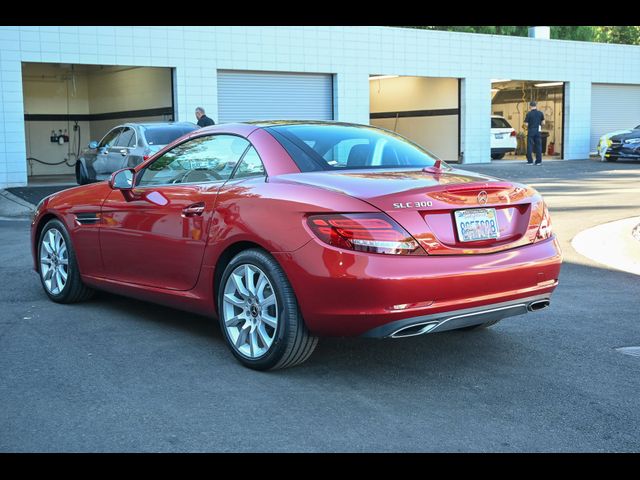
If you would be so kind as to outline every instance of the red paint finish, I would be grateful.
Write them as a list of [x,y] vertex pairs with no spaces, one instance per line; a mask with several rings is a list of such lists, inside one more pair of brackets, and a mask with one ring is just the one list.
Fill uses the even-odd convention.
[[[282,146],[259,125],[227,124],[200,129],[178,140],[135,168],[138,172],[177,144],[199,136],[220,133],[239,135],[252,142],[264,164],[268,177],[204,183],[135,188],[129,193],[111,189],[106,182],[65,190],[47,198],[36,213],[32,227],[32,243],[35,269],[38,230],[51,215],[63,221],[70,232],[83,280],[93,287],[208,315],[215,315],[215,277],[220,274],[220,259],[227,249],[248,242],[270,252],[282,266],[297,296],[305,321],[313,333],[320,335],[357,335],[390,322],[423,315],[498,303],[543,294],[549,295],[556,287],[562,258],[556,238],[536,239],[543,218],[544,204],[540,195],[532,188],[464,171],[438,168],[301,173]],[[318,213],[385,213],[419,242],[419,254],[403,256],[357,252],[330,246],[316,237],[308,226],[307,217]],[[495,207],[500,228],[499,239],[462,243],[457,237],[453,212],[460,208]],[[79,224],[77,214],[95,214],[100,220],[92,224]],[[486,192],[486,204],[478,205],[479,192]]]
[[[208,235],[208,228],[220,183],[216,184],[151,187],[133,189],[134,199],[127,201],[121,191],[113,189],[102,206],[101,218],[100,244],[105,276],[113,280],[176,290],[189,290],[195,286],[201,266]],[[194,204],[205,207],[201,215],[183,213],[183,211]]]
[[[310,330],[319,335],[329,336],[358,335],[388,322],[424,315],[485,305],[552,292],[556,287],[560,269],[561,255],[555,238],[520,248],[488,255],[440,256],[405,256],[375,255],[339,250],[315,240],[296,252],[275,254],[293,284],[304,317]],[[408,304],[419,304],[423,307],[410,309],[393,309]]]

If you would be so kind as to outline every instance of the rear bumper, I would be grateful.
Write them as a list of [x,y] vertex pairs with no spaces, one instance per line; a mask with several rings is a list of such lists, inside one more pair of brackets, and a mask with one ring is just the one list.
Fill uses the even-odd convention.
[[499,154],[513,152],[517,149],[516,148],[515,145],[513,148],[509,147],[501,147],[491,148],[491,154]]
[[364,333],[363,337],[380,338],[402,338],[457,329],[481,324],[491,321],[524,314],[548,307],[550,300],[550,295],[542,295],[477,307],[410,318],[386,324]]
[[309,329],[316,335],[333,336],[385,335],[402,321],[413,322],[427,316],[442,320],[451,317],[450,313],[532,298],[549,298],[557,285],[562,257],[557,239],[553,238],[546,241],[497,253],[480,255],[414,256],[403,257],[366,254],[336,249],[313,240],[295,252],[274,254],[284,269],[295,291],[302,314]]

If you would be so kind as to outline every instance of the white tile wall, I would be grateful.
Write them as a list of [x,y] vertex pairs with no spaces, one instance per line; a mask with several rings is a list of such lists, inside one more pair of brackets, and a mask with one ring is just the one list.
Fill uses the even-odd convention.
[[178,120],[193,120],[193,110],[198,105],[204,106],[213,119],[217,118],[216,69],[276,70],[327,73],[335,74],[335,116],[337,120],[368,123],[369,113],[368,74],[389,74],[454,77],[463,79],[462,94],[461,144],[465,163],[489,161],[490,78],[509,78],[525,80],[554,80],[567,82],[565,130],[565,158],[584,158],[589,155],[591,83],[623,83],[640,84],[640,47],[459,33],[383,27],[335,27],[325,26],[303,27],[169,27],[119,26],[115,27],[61,26],[0,26],[0,187],[26,183],[26,170],[20,61],[172,67],[176,69],[176,105]]

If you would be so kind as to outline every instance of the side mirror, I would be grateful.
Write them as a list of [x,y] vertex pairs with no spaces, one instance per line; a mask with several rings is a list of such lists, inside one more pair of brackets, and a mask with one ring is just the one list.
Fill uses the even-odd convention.
[[94,149],[98,148],[99,142],[94,140],[95,141],[91,141],[88,146],[90,149]]
[[109,184],[112,189],[125,190],[132,190],[134,184],[135,170],[133,169],[122,169],[113,173],[110,178]]

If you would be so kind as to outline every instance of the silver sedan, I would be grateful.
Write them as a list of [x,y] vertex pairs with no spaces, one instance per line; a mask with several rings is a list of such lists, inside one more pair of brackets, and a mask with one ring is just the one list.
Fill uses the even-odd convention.
[[76,165],[75,170],[77,183],[81,185],[97,181],[108,179],[113,172],[123,168],[134,167],[159,150],[176,139],[199,128],[196,124],[189,122],[159,122],[157,123],[126,123],[113,128],[99,141],[91,141],[87,149],[83,151]]

